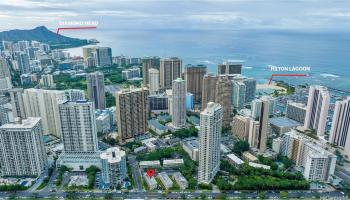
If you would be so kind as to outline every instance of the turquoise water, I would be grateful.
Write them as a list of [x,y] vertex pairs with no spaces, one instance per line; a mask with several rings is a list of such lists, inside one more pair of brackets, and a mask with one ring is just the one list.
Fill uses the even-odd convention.
[[[65,35],[83,38],[94,38],[100,41],[100,46],[111,46],[114,56],[123,54],[130,57],[149,56],[159,56],[164,57],[177,56],[183,58],[183,64],[207,64],[209,72],[216,72],[216,65],[224,60],[242,60],[244,65],[243,74],[257,78],[259,82],[266,82],[271,74],[276,72],[270,72],[269,65],[282,66],[311,66],[311,72],[306,72],[310,75],[309,77],[275,78],[293,83],[302,83],[319,84],[343,90],[350,90],[350,33],[328,33],[255,30],[243,30],[237,31],[229,30],[225,31],[205,30],[136,30],[98,29],[93,30],[74,32],[64,32]],[[82,55],[81,47],[69,50],[74,55]]]

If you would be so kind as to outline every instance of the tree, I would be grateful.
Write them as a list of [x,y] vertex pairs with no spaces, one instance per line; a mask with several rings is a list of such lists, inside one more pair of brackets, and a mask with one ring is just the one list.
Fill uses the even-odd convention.
[[280,196],[279,194],[280,198],[287,198],[288,196],[288,192],[284,191],[280,191]]
[[233,152],[239,155],[240,156],[243,154],[241,153],[249,150],[249,143],[246,141],[241,140],[237,142],[234,145]]
[[204,200],[205,198],[206,200],[206,195],[203,193],[200,194],[200,199]]
[[116,99],[114,95],[108,92],[105,93],[106,99],[106,107],[111,107],[116,105]]
[[67,191],[67,193],[66,198],[72,200],[77,198],[77,195],[75,191]]
[[258,197],[261,199],[266,199],[266,193],[264,192],[259,192]]
[[100,171],[98,167],[94,166],[90,166],[90,167],[86,169],[86,171],[88,178],[88,187],[89,189],[93,189],[94,187],[95,181],[95,177],[97,172]]
[[104,199],[109,200],[113,199],[113,194],[111,193],[107,193],[104,195]]
[[222,200],[226,200],[227,198],[227,196],[225,194],[221,193],[220,195],[219,193],[218,199]]

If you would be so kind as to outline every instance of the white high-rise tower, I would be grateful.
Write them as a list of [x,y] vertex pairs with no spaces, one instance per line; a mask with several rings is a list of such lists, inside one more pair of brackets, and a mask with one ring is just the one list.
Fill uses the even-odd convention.
[[156,94],[158,92],[159,88],[159,71],[156,69],[152,68],[148,70],[149,74],[149,90],[150,94]]
[[330,101],[330,96],[328,91],[326,87],[320,86],[310,86],[307,106],[305,120],[304,124],[304,128],[308,129],[312,129],[316,130],[317,134],[318,137],[322,137],[324,134],[327,121],[328,112]]
[[219,170],[220,166],[220,143],[222,124],[222,107],[220,104],[209,102],[205,110],[201,112],[200,117],[199,147],[199,163],[198,178],[198,182],[208,184],[212,181],[216,174]]

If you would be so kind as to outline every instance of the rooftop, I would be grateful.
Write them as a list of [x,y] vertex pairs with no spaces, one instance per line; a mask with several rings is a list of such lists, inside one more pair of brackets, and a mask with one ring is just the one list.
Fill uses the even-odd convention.
[[39,118],[29,117],[29,118],[22,120],[19,119],[19,121],[15,123],[11,123],[5,124],[0,127],[0,129],[30,129],[37,125],[40,122],[41,118]]
[[153,126],[157,129],[166,131],[167,130],[169,129],[165,126],[159,123],[158,120],[152,119],[150,120],[148,120],[148,124]]
[[244,164],[244,161],[242,160],[234,154],[228,154],[227,156],[229,159],[230,160],[239,165]]
[[278,117],[276,118],[271,118],[270,121],[271,124],[276,126],[283,127],[294,127],[302,125],[298,122],[293,120],[286,117]]
[[116,163],[121,161],[123,157],[125,157],[126,154],[125,151],[120,150],[120,148],[118,147],[113,147],[106,150],[106,151],[100,154],[100,158],[106,160],[108,160],[109,163]]

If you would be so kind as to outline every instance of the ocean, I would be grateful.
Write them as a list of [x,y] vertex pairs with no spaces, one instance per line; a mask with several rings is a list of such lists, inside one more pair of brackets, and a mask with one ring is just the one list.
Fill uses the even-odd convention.
[[[190,64],[207,64],[209,72],[215,73],[217,69],[216,65],[226,60],[238,60],[243,62],[243,74],[257,79],[259,83],[267,83],[270,76],[274,73],[284,73],[282,72],[272,72],[269,66],[309,66],[312,70],[304,73],[309,75],[306,77],[277,77],[273,80],[283,80],[290,83],[297,84],[318,84],[337,89],[342,90],[350,91],[350,33],[312,32],[303,32],[280,30],[120,30],[116,28],[114,29],[105,29],[70,31],[60,33],[67,36],[90,39],[94,38],[101,42],[98,46],[107,46],[112,48],[113,56],[124,55],[131,57],[153,56],[168,57],[178,56],[183,60],[183,65]],[[82,47],[69,49],[67,50],[73,55],[82,55]]]

